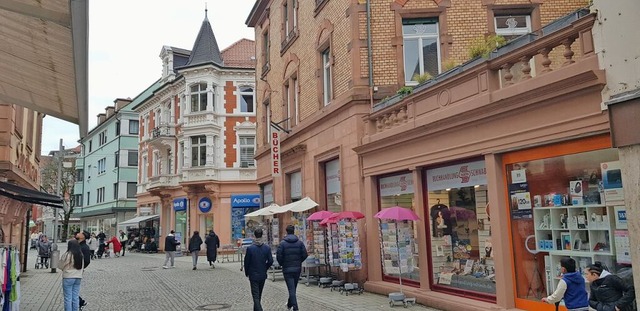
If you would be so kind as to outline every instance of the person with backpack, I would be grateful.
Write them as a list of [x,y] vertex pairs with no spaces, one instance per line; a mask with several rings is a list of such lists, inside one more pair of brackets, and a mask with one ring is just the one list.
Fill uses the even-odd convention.
[[580,271],[576,271],[576,263],[574,259],[569,257],[563,257],[560,262],[562,275],[562,279],[560,280],[556,289],[552,295],[542,298],[542,301],[547,303],[554,304],[558,303],[563,300],[568,311],[589,311],[589,298],[585,286],[585,281]]
[[635,292],[634,285],[623,281],[619,276],[612,274],[606,269],[608,268],[599,261],[587,267],[587,280],[592,284],[590,285],[591,295],[589,301],[589,306],[597,311],[634,311]]
[[261,240],[263,233],[262,229],[256,229],[254,232],[254,241],[252,245],[248,247],[245,253],[244,266],[245,275],[249,278],[252,297],[253,299],[253,311],[262,311],[261,298],[266,279],[267,279],[267,272],[273,263],[273,256],[270,247],[264,244]]
[[201,246],[203,242],[199,234],[199,231],[194,231],[192,236],[189,241],[188,248],[188,249],[192,256],[193,270],[196,270],[199,253]]

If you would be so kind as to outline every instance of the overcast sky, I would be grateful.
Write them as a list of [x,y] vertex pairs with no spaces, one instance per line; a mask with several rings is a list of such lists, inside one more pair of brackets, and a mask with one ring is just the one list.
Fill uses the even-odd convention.
[[[102,0],[90,1],[89,26],[89,129],[95,128],[98,113],[104,112],[106,106],[113,105],[116,98],[133,98],[143,91],[161,76],[162,65],[159,55],[163,44],[191,50],[204,18],[205,1],[208,7],[208,17],[221,50],[242,38],[254,39],[253,29],[247,27],[244,23],[256,0],[237,0],[231,1],[211,0]],[[52,150],[57,150],[60,138],[64,139],[65,148],[69,149],[78,145],[79,135],[78,126],[47,115],[44,120],[42,153],[47,154]]]

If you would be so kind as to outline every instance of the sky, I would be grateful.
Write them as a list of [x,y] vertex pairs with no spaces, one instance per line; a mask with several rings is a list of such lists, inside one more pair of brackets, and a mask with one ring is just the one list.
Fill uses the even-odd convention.
[[[133,98],[161,77],[162,64],[159,56],[163,45],[167,45],[191,50],[205,15],[205,2],[208,9],[208,17],[221,50],[243,38],[255,39],[253,29],[246,26],[245,22],[256,0],[207,0],[90,0],[89,13],[89,130],[96,126],[98,114],[104,112],[105,107],[113,105],[116,98]],[[79,130],[77,125],[46,115],[43,126],[42,153],[47,154],[52,150],[58,150],[59,141],[62,137],[66,150],[78,146]]]

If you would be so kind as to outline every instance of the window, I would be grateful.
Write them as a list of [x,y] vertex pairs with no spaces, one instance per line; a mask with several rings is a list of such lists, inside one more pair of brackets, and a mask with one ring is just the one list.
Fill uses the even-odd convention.
[[144,119],[144,133],[143,133],[146,138],[151,131],[151,129],[149,127],[149,117],[147,114]]
[[255,136],[240,136],[239,139],[240,161],[240,167],[244,168],[253,167],[255,166],[254,158],[255,144]]
[[142,183],[146,183],[147,182],[148,174],[148,160],[146,156],[143,156],[142,159],[141,173],[141,177],[140,179]]
[[87,192],[87,204],[85,205],[89,206],[90,204],[90,192]]
[[118,200],[119,196],[119,182],[118,184],[117,182],[113,184],[113,198],[114,200]]
[[207,83],[200,83],[195,85],[191,86],[191,112],[207,111]]
[[269,63],[270,65],[270,43],[269,32],[267,29],[263,34],[262,38],[263,60],[262,75],[266,74],[270,68]]
[[74,200],[73,205],[75,207],[79,207],[83,206],[83,198],[82,194],[77,194],[73,196]]
[[82,182],[84,178],[84,170],[82,169],[77,169],[76,172],[76,182]]
[[495,31],[497,35],[503,36],[506,40],[511,40],[517,37],[531,32],[531,19],[530,15],[505,15],[503,16],[495,16],[494,19],[496,27]]
[[128,153],[128,166],[138,166],[138,151],[134,150],[129,150]]
[[152,176],[156,176],[160,175],[160,171],[161,159],[159,153],[159,152],[155,151],[157,152],[153,152],[153,171]]
[[115,164],[114,162],[114,167],[119,167],[119,161],[120,155],[119,151],[116,151],[114,154],[115,162],[114,160]]
[[289,129],[298,124],[299,116],[298,91],[298,81],[296,76],[293,76],[286,82],[285,87],[285,100],[287,112],[287,125]]
[[102,174],[106,172],[106,158],[105,158],[98,160],[98,174]]
[[404,63],[405,81],[406,85],[415,85],[416,77],[421,75],[428,74],[432,76],[438,75],[440,71],[440,61],[438,25],[437,19],[407,19],[403,20]]
[[282,7],[283,13],[283,25],[282,30],[284,31],[281,49],[283,51],[290,46],[290,43],[294,41],[295,38],[297,38],[297,0],[285,0]]
[[139,121],[137,120],[129,120],[129,134],[134,135],[138,135],[139,133]]
[[115,130],[116,137],[117,136],[119,136],[121,131],[120,126],[121,128],[121,123],[120,121],[116,121]]
[[254,113],[254,89],[251,87],[240,87],[240,96],[239,96],[241,112],[248,113]]
[[90,140],[89,143],[89,152],[92,152],[92,140]]
[[97,199],[96,203],[100,203],[104,202],[105,196],[105,187],[102,187],[97,189]]
[[100,146],[104,145],[107,141],[107,137],[106,130],[99,134],[99,146]]
[[332,212],[341,212],[342,210],[341,190],[340,161],[339,159],[335,159],[327,162],[324,165],[326,197],[326,202],[327,206],[326,210]]
[[332,75],[331,64],[330,49],[328,48],[322,52],[323,78],[323,102],[325,106],[329,104],[332,98]]
[[263,145],[267,145],[270,141],[271,125],[271,117],[270,102],[268,98],[267,101],[265,101],[263,105],[265,113],[264,123],[263,124],[263,130],[264,132],[262,136],[263,138]]
[[137,184],[134,182],[127,182],[127,198],[135,198],[137,190]]
[[191,137],[191,146],[192,150],[191,155],[191,166],[193,167],[204,166],[206,163],[206,136],[202,135],[203,136],[199,136]]
[[172,174],[173,158],[173,153],[171,149],[169,147],[167,150],[166,148],[167,160],[167,164],[165,169],[165,173],[168,174]]

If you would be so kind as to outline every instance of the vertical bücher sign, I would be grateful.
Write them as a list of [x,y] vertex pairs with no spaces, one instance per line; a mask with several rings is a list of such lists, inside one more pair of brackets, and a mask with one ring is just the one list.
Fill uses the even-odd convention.
[[281,132],[275,128],[271,128],[271,140],[270,144],[271,152],[271,157],[272,177],[279,177],[281,173],[281,163],[280,142],[280,138]]

